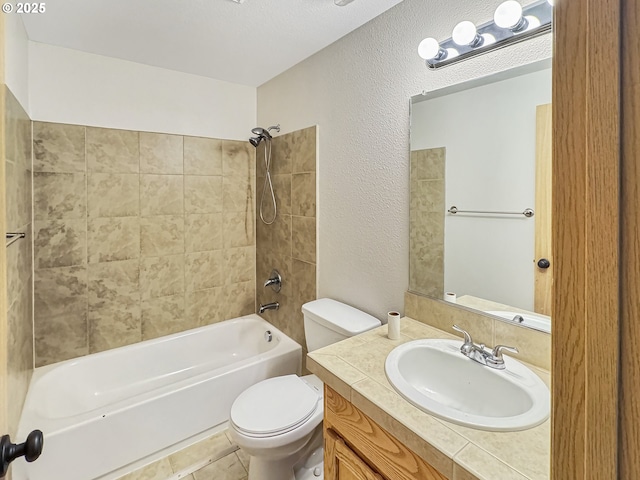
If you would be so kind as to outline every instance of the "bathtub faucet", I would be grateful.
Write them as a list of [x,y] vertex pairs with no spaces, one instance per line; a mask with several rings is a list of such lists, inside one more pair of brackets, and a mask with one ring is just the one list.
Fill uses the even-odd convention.
[[267,310],[278,310],[279,308],[279,303],[277,302],[273,302],[271,303],[265,304],[261,304],[259,308],[259,314],[263,313]]

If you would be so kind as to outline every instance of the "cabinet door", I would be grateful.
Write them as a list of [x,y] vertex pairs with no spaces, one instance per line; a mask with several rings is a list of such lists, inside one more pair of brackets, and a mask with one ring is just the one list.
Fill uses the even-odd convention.
[[361,458],[346,445],[344,441],[331,430],[326,430],[325,441],[325,480],[384,480],[381,476],[373,471]]

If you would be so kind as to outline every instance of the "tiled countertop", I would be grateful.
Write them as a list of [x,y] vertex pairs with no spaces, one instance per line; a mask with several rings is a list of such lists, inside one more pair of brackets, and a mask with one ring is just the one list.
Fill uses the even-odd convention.
[[[384,365],[387,356],[393,348],[408,341],[423,338],[458,338],[445,332],[405,317],[401,321],[401,339],[393,341],[388,339],[386,325],[366,333],[309,353],[307,359],[307,368],[321,378],[324,382],[366,414],[426,461],[452,480],[540,480],[549,478],[550,454],[550,420],[532,429],[519,432],[487,432],[461,426],[436,418],[411,405],[396,392],[386,379]],[[536,367],[527,365],[549,385],[549,373]],[[491,392],[478,392],[484,397]]]

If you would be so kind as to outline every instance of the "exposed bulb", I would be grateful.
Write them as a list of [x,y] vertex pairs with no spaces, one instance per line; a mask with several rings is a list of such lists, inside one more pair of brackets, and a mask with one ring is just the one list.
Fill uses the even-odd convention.
[[435,38],[429,37],[421,41],[418,47],[418,52],[420,57],[425,60],[429,60],[434,59],[440,56],[442,52],[439,42]]
[[522,17],[523,9],[520,3],[514,0],[507,0],[498,6],[494,15],[494,22],[498,27],[513,30],[513,31],[520,30],[526,26],[526,20]]
[[461,46],[478,46],[482,42],[482,38],[477,35],[477,28],[472,22],[468,21],[462,21],[455,26],[452,33],[452,38],[455,43]]

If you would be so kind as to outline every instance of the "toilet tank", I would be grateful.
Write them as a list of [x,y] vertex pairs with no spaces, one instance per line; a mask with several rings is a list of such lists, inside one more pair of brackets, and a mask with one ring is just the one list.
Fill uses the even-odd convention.
[[313,351],[380,326],[381,322],[374,317],[360,310],[332,299],[324,298],[305,303],[302,307],[306,341],[308,351]]

